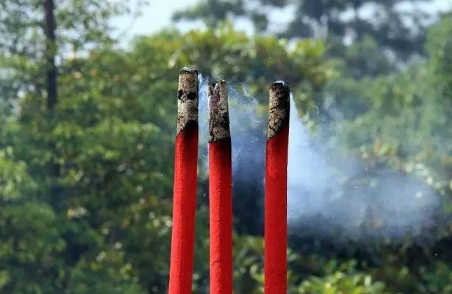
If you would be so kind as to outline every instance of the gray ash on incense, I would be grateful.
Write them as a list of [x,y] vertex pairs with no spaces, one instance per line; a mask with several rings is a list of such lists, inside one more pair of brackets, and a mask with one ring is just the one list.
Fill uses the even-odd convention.
[[179,72],[178,97],[178,105],[177,128],[177,135],[191,123],[198,124],[198,105],[199,101],[198,92],[198,72],[196,69],[184,67]]
[[216,142],[221,140],[230,138],[230,123],[229,119],[228,98],[227,83],[223,80],[216,83],[212,83],[207,85],[208,96],[209,118],[209,142]]
[[281,81],[273,83],[269,90],[269,114],[268,121],[267,138],[268,140],[274,137],[281,129],[283,127],[289,123],[290,115],[290,87],[286,85]]

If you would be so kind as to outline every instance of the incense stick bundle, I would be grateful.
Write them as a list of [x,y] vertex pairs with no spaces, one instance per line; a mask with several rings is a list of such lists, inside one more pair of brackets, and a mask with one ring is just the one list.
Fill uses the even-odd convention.
[[178,104],[177,131],[175,146],[174,194],[173,195],[173,221],[171,251],[170,271],[169,294],[190,294],[192,291],[192,281],[194,250],[197,177],[198,145],[199,128],[198,125],[198,74],[197,70],[184,68],[179,71]]
[[208,85],[209,121],[209,193],[210,215],[210,294],[232,294],[232,176],[231,153],[231,142],[229,118],[227,85],[225,81],[219,81],[221,82]]
[[264,292],[270,294],[287,294],[287,177],[288,155],[289,122],[290,106],[290,88],[282,82],[276,82],[270,87],[269,94],[269,113],[267,134],[266,153],[265,190],[265,248],[264,271],[265,279]]

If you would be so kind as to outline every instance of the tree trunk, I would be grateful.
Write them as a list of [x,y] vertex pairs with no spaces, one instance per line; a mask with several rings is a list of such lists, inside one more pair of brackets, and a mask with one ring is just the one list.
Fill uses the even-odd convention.
[[359,10],[361,7],[363,3],[362,4],[362,0],[355,0],[353,4],[354,18],[354,22],[355,30],[357,41],[362,41],[364,34],[360,17],[359,16]]
[[[51,123],[54,124],[55,114],[55,108],[58,102],[57,83],[57,79],[58,75],[55,58],[56,54],[56,39],[55,4],[54,0],[44,0],[44,10],[45,14],[44,27],[45,39],[46,43],[45,56],[46,83],[45,87],[47,91],[47,96],[46,105],[48,113],[47,116]],[[64,202],[63,198],[61,196],[61,186],[57,184],[57,180],[60,175],[60,166],[56,160],[56,149],[54,141],[50,139],[48,147],[52,152],[53,156],[48,166],[48,171],[51,179],[50,188],[50,202],[53,208],[57,210],[63,206]]]
[[55,7],[54,0],[45,0],[44,3],[45,18],[44,29],[46,40],[46,74],[47,81],[46,85],[47,91],[47,109],[50,110],[54,108],[57,103],[57,71],[55,61],[55,42],[56,38],[55,34],[56,28],[55,17],[54,13]]

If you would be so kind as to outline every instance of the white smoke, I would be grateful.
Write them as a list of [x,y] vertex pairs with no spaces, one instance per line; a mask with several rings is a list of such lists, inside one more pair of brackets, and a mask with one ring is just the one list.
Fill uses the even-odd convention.
[[[421,236],[427,223],[431,223],[440,203],[439,197],[431,188],[416,180],[389,169],[379,171],[367,185],[355,184],[351,181],[344,181],[343,177],[349,178],[359,178],[367,172],[359,163],[358,159],[349,158],[338,153],[330,143],[336,142],[335,138],[322,138],[318,141],[313,140],[298,114],[293,97],[291,97],[290,127],[289,136],[288,193],[288,218],[290,233],[295,234],[308,233],[325,237],[331,236],[335,238],[339,234],[345,238],[360,241],[372,238],[390,238],[394,240],[401,240],[408,235],[412,237]],[[231,127],[234,184],[239,180],[262,186],[264,173],[266,117],[258,115],[256,111],[258,105],[257,100],[247,95],[246,90],[242,89],[243,94],[229,85],[229,103]],[[208,132],[207,107],[207,79],[200,76],[199,82],[200,88],[200,156],[207,165],[207,136]],[[259,217],[263,214],[260,207],[251,212]],[[263,200],[263,193],[252,196],[259,198]],[[240,197],[234,196],[234,201],[242,201]]]

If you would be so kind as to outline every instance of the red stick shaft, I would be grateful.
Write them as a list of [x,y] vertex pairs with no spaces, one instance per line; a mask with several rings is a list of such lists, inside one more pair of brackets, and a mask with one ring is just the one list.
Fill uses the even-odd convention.
[[232,294],[232,185],[231,143],[228,112],[226,82],[220,82],[219,84],[209,85],[209,183],[210,221],[210,294]]
[[195,221],[197,177],[198,143],[198,122],[197,124],[198,108],[197,72],[194,70],[182,69],[179,75],[179,89],[178,112],[177,133],[175,145],[175,165],[173,207],[173,220],[170,269],[169,294],[190,294],[192,291],[192,282],[194,251],[195,233]]
[[268,294],[287,294],[287,176],[288,154],[289,116],[289,105],[290,89],[282,83],[275,83],[270,90],[270,106],[268,136],[266,148],[266,170],[265,193],[265,256],[264,265],[265,279],[264,292]]
[[209,144],[209,161],[210,177],[209,181],[210,209],[210,293],[215,294],[232,294],[232,217],[231,166],[231,146],[230,141],[221,141],[215,142]]

